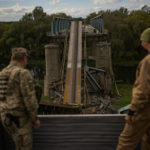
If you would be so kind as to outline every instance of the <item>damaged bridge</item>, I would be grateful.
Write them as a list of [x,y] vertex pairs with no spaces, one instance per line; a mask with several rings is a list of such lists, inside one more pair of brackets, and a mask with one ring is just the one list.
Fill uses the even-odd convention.
[[40,103],[40,114],[45,114],[45,110],[47,110],[47,114],[55,113],[56,114],[68,113],[83,114],[96,113],[100,114],[111,113],[116,113],[117,111],[111,105],[111,99],[113,82],[114,78],[112,66],[111,61],[111,45],[109,41],[108,31],[105,28],[104,30],[103,19],[101,15],[90,20],[90,25],[85,25],[84,21],[76,20],[76,21],[64,18],[52,17],[51,24],[51,31],[48,35],[50,39],[50,43],[45,46],[46,74],[44,80],[44,96],[49,98],[49,100],[42,100]]

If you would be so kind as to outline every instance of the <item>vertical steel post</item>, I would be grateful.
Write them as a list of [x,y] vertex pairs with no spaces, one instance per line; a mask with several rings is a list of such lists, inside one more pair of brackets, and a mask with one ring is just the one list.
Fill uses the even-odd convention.
[[59,19],[57,17],[57,24],[56,33],[60,32],[59,31]]
[[57,18],[55,18],[55,35],[58,31],[58,23],[59,23]]
[[52,15],[51,20],[51,35],[54,35],[54,17]]

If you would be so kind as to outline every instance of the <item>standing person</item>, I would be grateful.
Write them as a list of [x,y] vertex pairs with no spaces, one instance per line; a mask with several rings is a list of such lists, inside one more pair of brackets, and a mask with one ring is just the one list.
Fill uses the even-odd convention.
[[24,48],[16,48],[12,49],[12,55],[10,64],[0,72],[0,107],[1,117],[2,123],[4,127],[11,136],[14,142],[15,142],[16,150],[32,150],[32,127],[37,128],[41,127],[40,126],[40,122],[37,118],[38,103],[35,95],[35,91],[33,81],[33,79],[29,71],[25,68],[27,64],[27,50]]
[[[130,109],[128,114],[127,114],[125,118],[126,122],[124,129],[119,138],[118,147],[117,145],[117,150],[135,150],[140,140],[142,139],[142,150],[150,150],[150,54],[148,54],[144,59],[140,62],[136,72],[136,81],[135,81],[132,93],[132,101],[130,105]],[[150,28],[148,28],[142,33],[141,38],[141,45],[150,53]]]

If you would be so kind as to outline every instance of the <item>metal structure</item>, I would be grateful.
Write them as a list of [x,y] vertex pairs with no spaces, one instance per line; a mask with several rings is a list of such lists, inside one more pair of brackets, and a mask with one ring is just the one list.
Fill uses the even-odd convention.
[[103,15],[98,15],[100,16],[96,16],[96,17],[91,19],[90,22],[91,26],[92,26],[97,29],[100,33],[103,33],[104,29]]
[[51,36],[53,36],[59,33],[60,31],[70,28],[70,25],[72,20],[68,18],[64,18],[53,16],[51,18],[51,33],[50,31]]
[[92,67],[85,66],[85,68],[87,75],[87,79],[95,91],[99,93],[100,95],[102,91],[103,93],[104,90],[99,84],[96,80],[92,75],[90,72],[90,70],[95,70],[93,71],[101,72],[105,74],[107,74],[105,73],[107,72],[102,69],[100,69]]
[[126,106],[119,109],[119,113],[123,114],[124,113],[128,112],[129,110],[129,105]]

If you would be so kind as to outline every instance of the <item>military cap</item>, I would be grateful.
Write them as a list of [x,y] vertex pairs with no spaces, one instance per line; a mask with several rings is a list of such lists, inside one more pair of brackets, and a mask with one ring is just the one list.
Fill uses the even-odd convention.
[[150,28],[147,28],[146,31],[145,29],[141,35],[140,41],[141,39],[141,41],[150,42]]
[[23,54],[27,56],[28,56],[27,51],[27,49],[20,47],[18,48],[13,48],[12,51],[12,56],[18,56]]

